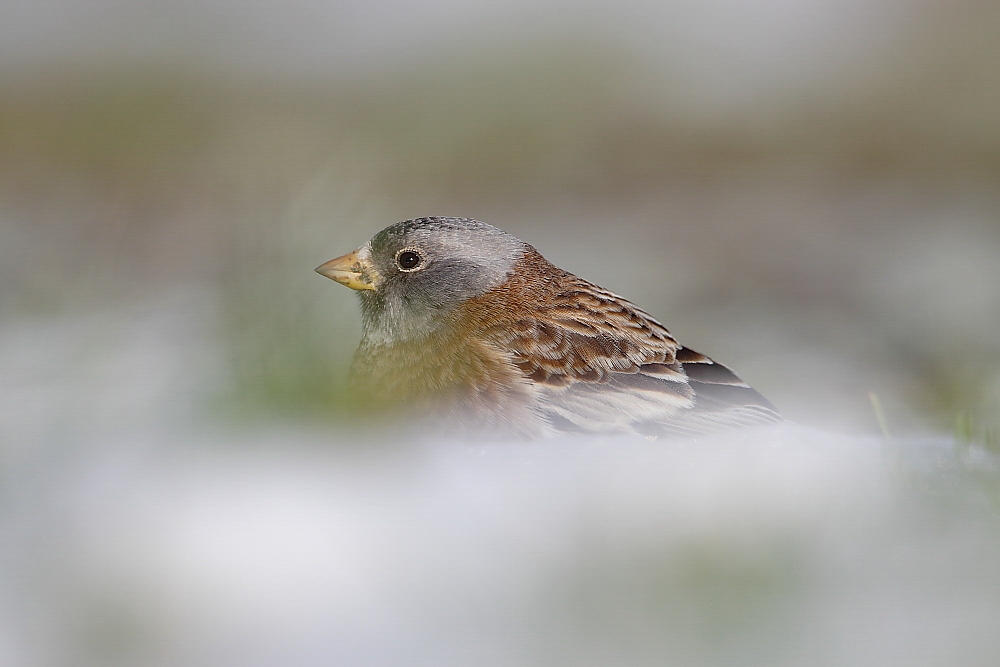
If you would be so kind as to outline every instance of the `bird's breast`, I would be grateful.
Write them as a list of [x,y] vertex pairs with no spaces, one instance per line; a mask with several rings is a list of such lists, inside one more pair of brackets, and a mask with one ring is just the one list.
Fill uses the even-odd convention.
[[420,340],[382,345],[371,345],[362,340],[352,365],[352,385],[363,396],[377,403],[391,405],[409,411],[432,411],[480,426],[502,426],[535,418],[531,407],[535,398],[534,389],[511,359],[509,354],[488,341],[474,338],[437,334]]

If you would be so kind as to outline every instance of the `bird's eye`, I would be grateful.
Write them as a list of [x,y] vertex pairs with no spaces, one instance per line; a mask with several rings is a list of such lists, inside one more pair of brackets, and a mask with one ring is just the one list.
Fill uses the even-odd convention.
[[421,257],[416,251],[410,250],[403,250],[396,254],[396,262],[400,269],[404,271],[411,271],[417,269],[420,265],[422,261]]

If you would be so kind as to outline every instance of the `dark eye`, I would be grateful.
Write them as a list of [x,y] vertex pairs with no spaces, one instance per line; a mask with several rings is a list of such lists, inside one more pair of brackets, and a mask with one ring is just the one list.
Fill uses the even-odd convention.
[[419,266],[422,260],[421,256],[417,252],[410,250],[403,250],[397,254],[396,261],[400,269],[408,271],[415,269]]

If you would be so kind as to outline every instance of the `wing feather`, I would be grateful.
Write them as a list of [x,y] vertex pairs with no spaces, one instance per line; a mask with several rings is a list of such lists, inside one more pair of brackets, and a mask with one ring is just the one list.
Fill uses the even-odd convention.
[[537,410],[555,430],[594,432],[628,431],[650,435],[691,435],[737,426],[743,426],[781,420],[775,408],[731,370],[702,354],[680,345],[660,322],[625,299],[567,273],[560,288],[535,304],[532,317],[519,320],[503,346],[521,372],[538,386]]

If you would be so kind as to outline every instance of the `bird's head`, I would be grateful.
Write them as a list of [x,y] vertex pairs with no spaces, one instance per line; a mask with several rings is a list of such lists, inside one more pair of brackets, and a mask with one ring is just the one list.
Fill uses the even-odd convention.
[[485,223],[465,218],[429,217],[404,221],[383,229],[362,247],[315,268],[318,273],[360,292],[366,337],[371,342],[392,342],[422,337],[434,331],[456,307],[501,285],[513,274],[517,261],[523,257],[529,246],[512,235]]

